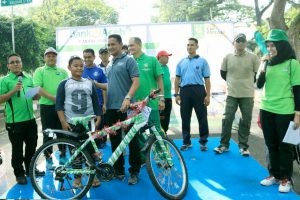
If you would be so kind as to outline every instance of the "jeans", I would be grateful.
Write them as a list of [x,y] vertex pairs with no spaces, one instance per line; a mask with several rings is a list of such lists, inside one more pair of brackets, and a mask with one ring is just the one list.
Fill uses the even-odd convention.
[[237,98],[229,96],[227,96],[225,110],[224,117],[222,121],[221,146],[229,147],[229,142],[231,137],[232,127],[233,120],[234,120],[237,109],[239,106],[241,113],[241,118],[239,122],[238,138],[239,144],[239,148],[248,148],[248,138],[250,134],[250,130],[252,117],[252,113],[254,102],[254,98],[251,97],[247,98]]

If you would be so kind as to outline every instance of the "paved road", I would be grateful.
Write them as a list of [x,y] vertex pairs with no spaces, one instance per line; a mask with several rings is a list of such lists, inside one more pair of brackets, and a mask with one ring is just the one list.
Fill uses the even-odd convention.
[[[251,130],[251,135],[249,139],[249,149],[252,155],[262,166],[266,167],[265,148],[263,136],[261,130],[257,126],[256,121],[258,112],[259,104],[258,99],[255,102],[255,108],[253,112],[253,118]],[[0,134],[0,149],[4,152],[5,156],[5,162],[0,168],[0,180],[6,180],[6,187],[10,188],[16,183],[10,163],[11,151],[11,146],[7,135],[5,131]],[[223,112],[221,107],[224,102],[224,97],[216,97],[212,99],[212,105],[208,108],[209,116],[209,124],[211,135],[211,137],[216,137],[220,136],[220,132],[222,113]],[[181,138],[181,121],[179,111],[179,106],[173,104],[172,117],[170,125],[170,130],[169,135],[173,138]],[[294,179],[295,183],[294,190],[300,195],[300,167],[295,164],[294,165]],[[193,112],[192,123],[191,129],[193,133],[197,133],[198,127],[196,118]],[[39,131],[39,136],[38,147],[42,142],[42,138],[41,131]],[[0,181],[0,195],[4,188],[3,181]],[[237,142],[237,134],[234,130],[232,138]],[[192,137],[198,137],[198,134],[193,134]],[[37,121],[40,128],[40,120],[38,119]],[[208,149],[211,151],[213,149]]]

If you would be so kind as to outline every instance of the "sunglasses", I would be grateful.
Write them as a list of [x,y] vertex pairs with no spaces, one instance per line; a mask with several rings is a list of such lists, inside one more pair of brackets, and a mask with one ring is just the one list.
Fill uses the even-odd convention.
[[14,61],[12,61],[7,64],[9,64],[13,65],[14,64],[20,64],[22,62],[18,60]]
[[246,41],[247,40],[243,38],[239,38],[235,41],[238,43],[245,43]]

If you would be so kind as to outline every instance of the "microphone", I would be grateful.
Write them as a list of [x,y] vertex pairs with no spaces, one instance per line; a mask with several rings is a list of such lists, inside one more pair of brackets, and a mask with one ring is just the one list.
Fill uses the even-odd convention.
[[[23,76],[22,75],[24,74],[20,73],[18,76],[18,82],[21,83],[22,83]],[[20,91],[17,92],[17,97],[20,97]]]

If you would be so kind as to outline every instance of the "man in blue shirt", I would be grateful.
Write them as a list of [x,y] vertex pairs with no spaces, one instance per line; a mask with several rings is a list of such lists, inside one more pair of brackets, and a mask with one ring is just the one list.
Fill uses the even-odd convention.
[[[97,92],[99,105],[102,110],[104,114],[106,110],[106,92],[102,86],[102,85],[107,83],[107,80],[105,75],[102,69],[96,66],[94,62],[95,58],[95,53],[93,49],[86,49],[83,51],[84,63],[84,70],[82,76],[83,78],[87,78],[93,80],[97,88]],[[96,140],[96,142],[99,148],[104,148],[106,144],[107,137],[105,136],[100,140]],[[99,127],[97,127],[101,130],[104,125],[103,114],[101,117],[101,123]]]
[[180,105],[180,110],[182,121],[183,146],[181,146],[181,150],[186,150],[192,146],[191,141],[190,130],[190,126],[192,110],[194,107],[198,121],[199,127],[200,141],[200,151],[207,151],[207,145],[206,147],[207,140],[209,133],[207,117],[207,107],[210,102],[210,70],[207,61],[203,58],[196,54],[198,47],[198,40],[194,38],[189,38],[187,46],[188,57],[182,59],[178,64],[176,70],[175,86],[175,90],[176,104]]

